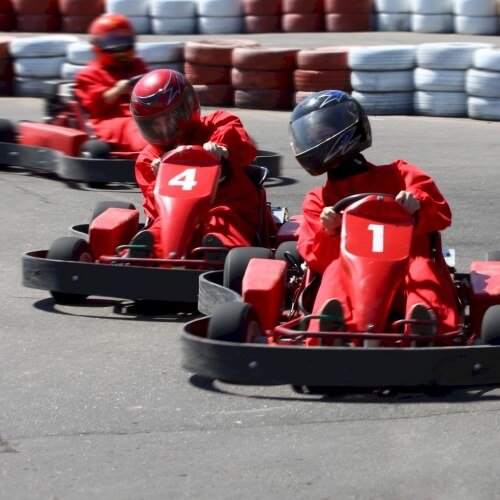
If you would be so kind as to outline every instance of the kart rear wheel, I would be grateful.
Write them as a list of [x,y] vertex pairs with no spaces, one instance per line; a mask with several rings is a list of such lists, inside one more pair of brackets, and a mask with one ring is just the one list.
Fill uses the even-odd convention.
[[117,200],[106,200],[97,202],[92,211],[90,218],[90,222],[94,221],[96,218],[110,208],[121,208],[135,210],[136,208],[134,204],[130,202],[121,201]]
[[303,263],[303,259],[297,249],[297,241],[285,241],[279,245],[275,252],[275,260],[282,260],[286,262],[289,268],[295,268]]
[[243,302],[231,302],[220,304],[214,311],[209,322],[207,332],[207,338],[221,341],[242,343],[249,342],[253,339],[262,335],[255,309],[251,304]]
[[224,265],[223,280],[223,286],[241,294],[243,277],[251,258],[272,259],[272,252],[268,249],[260,247],[238,247],[230,250],[227,255]]
[[[83,239],[76,237],[63,237],[54,241],[49,250],[47,256],[48,259],[68,261],[85,262],[92,262],[94,261],[89,244]],[[76,304],[85,300],[87,295],[74,294],[55,291],[49,291],[57,304]]]
[[9,120],[5,119],[0,119],[0,142],[11,143],[16,143],[17,137],[17,130],[15,124]]
[[[111,146],[107,143],[103,141],[99,140],[89,140],[85,141],[81,147],[80,152],[81,156],[88,158],[97,159],[105,159],[110,158],[111,152]],[[98,189],[106,186],[106,182],[88,182],[89,187]]]
[[481,339],[484,345],[500,345],[500,304],[489,307],[484,314],[482,323],[481,328]]

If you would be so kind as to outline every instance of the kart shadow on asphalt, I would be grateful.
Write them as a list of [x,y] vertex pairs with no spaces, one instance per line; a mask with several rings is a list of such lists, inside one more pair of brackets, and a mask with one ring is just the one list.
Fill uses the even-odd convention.
[[[183,323],[191,320],[200,315],[195,304],[176,303],[172,303],[148,301],[135,301],[119,299],[106,299],[92,298],[77,306],[72,305],[67,307],[56,304],[52,298],[45,298],[34,303],[34,307],[39,310],[46,312],[70,316],[77,316],[81,318],[86,318],[98,319],[138,321],[175,322]],[[106,313],[86,314],[83,310],[95,312],[100,309],[106,309]],[[113,314],[109,315],[110,307]]]
[[[458,389],[446,391],[441,388],[433,390],[428,388],[420,390],[416,389],[412,391],[392,390],[375,390],[362,392],[336,393],[332,390],[329,394],[326,387],[325,394],[317,394],[305,395],[297,393],[287,397],[256,394],[249,394],[247,390],[253,386],[240,386],[223,382],[207,377],[194,374],[189,379],[189,383],[199,389],[220,394],[263,400],[288,401],[316,401],[322,403],[353,403],[358,404],[362,403],[369,404],[377,403],[382,404],[405,403],[435,403],[439,402],[448,403],[460,403],[476,401],[500,401],[500,394],[489,394],[495,387],[458,390]],[[257,392],[262,386],[254,386]],[[269,388],[274,386],[266,386]]]
[[283,177],[279,176],[281,177],[275,177],[269,178],[265,181],[264,186],[264,187],[269,188],[279,187],[292,185],[297,183],[298,181],[295,179],[287,177]]

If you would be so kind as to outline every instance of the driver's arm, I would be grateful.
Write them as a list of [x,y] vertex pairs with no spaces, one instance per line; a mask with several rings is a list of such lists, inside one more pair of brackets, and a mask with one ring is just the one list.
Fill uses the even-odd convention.
[[130,82],[126,78],[118,81],[115,85],[103,93],[103,99],[106,104],[112,104],[116,102],[122,95],[126,94],[130,94],[131,90]]

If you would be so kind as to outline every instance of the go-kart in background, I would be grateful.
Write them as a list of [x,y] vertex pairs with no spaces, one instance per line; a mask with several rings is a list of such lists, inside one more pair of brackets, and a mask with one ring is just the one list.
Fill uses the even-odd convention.
[[[0,461],[2,498],[289,498],[397,498],[490,499],[498,493],[499,391],[433,397],[418,395],[348,397],[338,400],[296,395],[290,387],[243,387],[201,380],[180,369],[180,328],[194,313],[150,310],[149,314],[127,302],[93,298],[81,307],[56,306],[46,292],[21,287],[21,253],[47,247],[56,238],[67,234],[68,226],[85,220],[96,201],[108,199],[142,201],[138,191],[118,184],[107,190],[96,190],[18,169],[1,167],[0,174],[2,244],[0,250],[0,318]],[[500,249],[499,228],[498,166],[500,123],[467,119],[418,116],[371,116],[375,144],[366,154],[374,162],[385,162],[401,156],[432,174],[452,206],[455,224],[443,234],[445,244],[457,249],[459,270],[466,271],[471,260],[480,259],[486,249]],[[286,205],[296,214],[306,191],[324,180],[308,176],[291,157],[288,135],[289,111],[231,109],[239,115],[261,148],[284,154],[283,179],[267,185],[268,196],[272,203]],[[481,37],[378,33],[338,34],[293,34],[293,43],[301,47],[336,45],[409,44],[440,40],[494,40]],[[1,97],[2,118],[41,120],[44,104],[37,98]],[[272,46],[277,40],[261,35],[264,46]],[[280,41],[291,35],[276,34]]]

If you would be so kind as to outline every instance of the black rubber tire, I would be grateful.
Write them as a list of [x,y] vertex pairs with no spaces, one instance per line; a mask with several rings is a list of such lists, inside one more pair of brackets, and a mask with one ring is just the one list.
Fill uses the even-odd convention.
[[11,121],[6,119],[0,119],[0,142],[13,143],[17,143],[17,128],[15,124]]
[[226,288],[229,288],[234,291],[241,294],[243,277],[249,262],[252,258],[273,259],[272,253],[269,249],[261,247],[238,247],[230,250],[227,255],[224,265],[223,284]]
[[[93,262],[92,252],[88,242],[81,238],[75,237],[63,237],[54,241],[49,250],[47,256],[48,259],[68,261],[85,262]],[[49,291],[57,304],[75,304],[83,302],[88,296],[54,291]]]
[[483,317],[481,328],[481,339],[483,344],[490,345],[500,345],[500,303],[489,307],[486,311]]
[[210,319],[207,330],[207,338],[221,341],[243,343],[250,342],[253,337],[261,336],[261,332],[258,323],[258,318],[255,309],[251,304],[243,302],[228,302],[220,305],[216,307]]
[[135,210],[136,208],[134,204],[130,202],[115,200],[105,200],[97,202],[93,209],[91,213],[90,219],[90,223],[96,219],[100,215],[105,212],[109,208],[121,208]]
[[111,146],[107,143],[103,141],[99,140],[88,140],[83,143],[81,147],[80,152],[81,156],[97,159],[105,159],[110,157],[111,151]]
[[291,266],[290,260],[286,258],[285,254],[290,254],[291,259],[298,264],[303,264],[303,259],[297,249],[297,241],[285,241],[279,245],[275,252],[275,260],[282,260],[286,262],[290,269]]
[[489,261],[500,261],[500,250],[494,250],[492,251],[488,251],[486,255],[486,260]]

